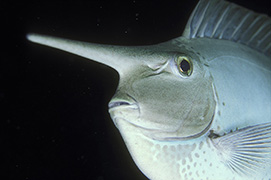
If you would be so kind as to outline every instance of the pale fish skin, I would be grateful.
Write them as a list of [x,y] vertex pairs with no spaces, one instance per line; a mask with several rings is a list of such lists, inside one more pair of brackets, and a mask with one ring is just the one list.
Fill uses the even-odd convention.
[[73,53],[104,64],[113,68],[120,74],[119,84],[116,93],[109,103],[109,112],[116,126],[119,130],[132,157],[139,168],[149,179],[158,180],[271,180],[271,39],[271,21],[269,17],[257,14],[246,9],[224,1],[214,0],[201,0],[189,20],[182,36],[160,44],[148,46],[115,46],[94,44],[35,34],[30,34],[26,37],[31,41]]

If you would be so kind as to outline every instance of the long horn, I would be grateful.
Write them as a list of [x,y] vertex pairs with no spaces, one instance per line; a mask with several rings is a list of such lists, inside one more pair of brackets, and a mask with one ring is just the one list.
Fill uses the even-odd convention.
[[52,47],[72,53],[101,63],[109,66],[121,73],[128,69],[127,68],[136,63],[136,58],[134,58],[137,52],[143,49],[142,48],[136,47],[128,47],[120,46],[106,45],[90,43],[72,40],[61,38],[36,34],[28,34],[27,39],[33,42],[44,45]]

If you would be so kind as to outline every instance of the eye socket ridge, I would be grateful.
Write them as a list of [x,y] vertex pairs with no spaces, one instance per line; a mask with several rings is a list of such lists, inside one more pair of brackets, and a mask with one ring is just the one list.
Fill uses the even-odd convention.
[[177,56],[175,60],[177,68],[179,72],[182,76],[186,76],[186,77],[191,75],[193,70],[193,66],[192,62],[188,57],[184,56]]

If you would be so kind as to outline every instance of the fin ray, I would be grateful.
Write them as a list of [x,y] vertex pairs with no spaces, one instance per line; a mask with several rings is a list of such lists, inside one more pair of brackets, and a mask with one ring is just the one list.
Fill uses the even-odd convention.
[[183,33],[183,36],[189,38],[199,38],[203,37],[228,40],[243,44],[252,48],[269,56],[271,55],[271,18],[265,15],[259,14],[247,9],[232,3],[224,1],[218,0],[200,0],[200,1],[191,15],[189,20]]
[[263,124],[252,126],[237,130],[228,134],[218,137],[211,138],[212,142],[217,149],[218,154],[221,158],[221,161],[231,169],[236,172],[240,174],[251,174],[252,170],[257,169],[257,172],[262,170],[265,164],[271,162],[271,122]]

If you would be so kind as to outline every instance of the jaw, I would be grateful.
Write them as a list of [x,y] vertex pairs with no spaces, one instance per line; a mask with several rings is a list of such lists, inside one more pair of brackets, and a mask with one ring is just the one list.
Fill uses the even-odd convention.
[[[210,119],[209,124],[205,125],[206,124],[196,124],[196,127],[201,127],[200,131],[192,133],[185,133],[186,135],[182,135],[183,131],[188,131],[192,128],[196,129],[194,126],[188,127],[190,126],[184,127],[181,126],[177,128],[175,127],[170,129],[162,125],[156,128],[154,123],[145,123],[148,122],[153,122],[149,119],[155,119],[155,116],[149,116],[148,118],[144,117],[141,117],[145,114],[142,114],[141,109],[137,101],[132,102],[130,101],[126,101],[122,100],[122,101],[111,100],[109,104],[109,111],[111,118],[118,129],[120,129],[119,124],[123,121],[127,122],[125,126],[130,126],[135,127],[130,130],[136,130],[137,133],[140,134],[146,138],[150,139],[154,141],[183,141],[192,140],[204,135],[209,131],[213,121],[214,114],[213,113]],[[154,114],[156,113],[151,113]]]

